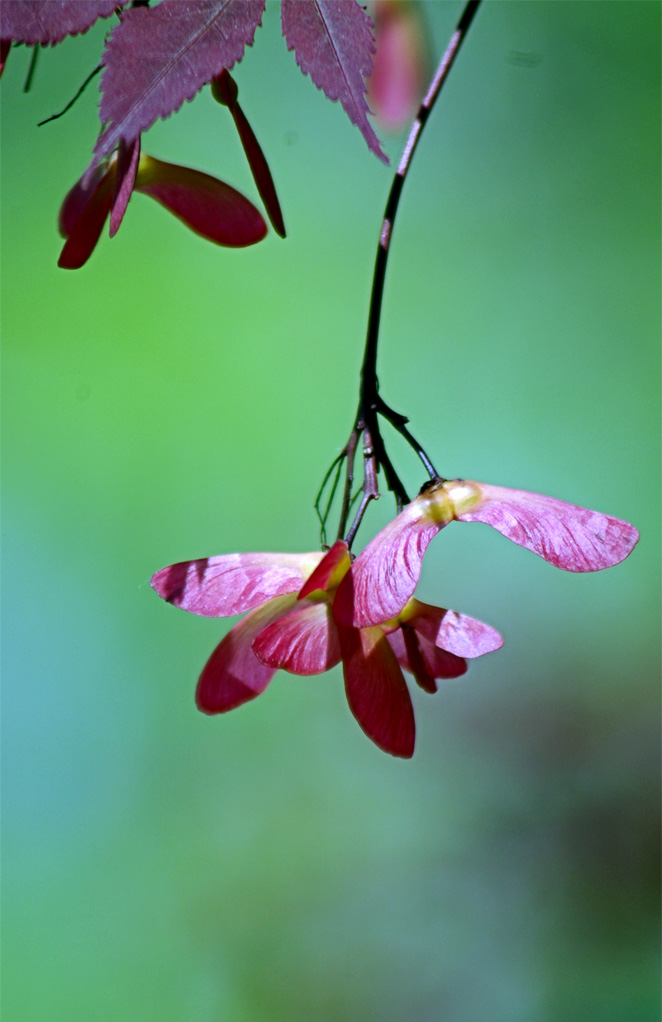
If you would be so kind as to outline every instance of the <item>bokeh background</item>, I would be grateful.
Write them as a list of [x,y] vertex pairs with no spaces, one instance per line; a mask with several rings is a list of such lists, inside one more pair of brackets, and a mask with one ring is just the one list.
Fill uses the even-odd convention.
[[[643,536],[631,559],[592,577],[565,575],[486,528],[451,527],[430,547],[420,588],[422,598],[478,616],[502,631],[506,646],[432,697],[416,690],[417,752],[411,763],[388,758],[364,737],[346,707],[340,670],[309,680],[278,674],[263,697],[226,717],[205,718],[192,703],[196,675],[230,623],[195,618],[163,604],[148,587],[153,570],[181,559],[232,551],[316,549],[319,539],[312,504],[320,479],[352,426],[376,238],[390,179],[341,111],[303,78],[283,42],[275,3],[236,73],[242,104],[271,161],[290,235],[240,252],[219,249],[197,238],[148,198],[135,196],[117,238],[104,237],[88,266],[75,273],[58,270],[57,206],[87,164],[97,125],[94,86],[61,121],[36,129],[36,122],[61,108],[97,61],[106,25],[42,53],[31,93],[21,94],[29,54],[13,51],[2,84],[2,262],[4,370],[4,1019],[175,1022],[402,1019],[456,1022],[635,1022],[659,1018],[659,537],[660,5],[629,2],[487,3],[479,13],[420,146],[401,204],[387,281],[380,355],[382,394],[403,412],[443,472],[552,494],[635,522]],[[205,92],[143,138],[146,152],[213,172],[258,199],[229,117]],[[431,51],[442,52],[461,10],[460,3],[425,3]],[[394,440],[392,451],[412,492],[424,481],[414,458]],[[372,509],[359,536],[365,542],[393,512],[388,497]],[[384,143],[396,163],[404,137]]]

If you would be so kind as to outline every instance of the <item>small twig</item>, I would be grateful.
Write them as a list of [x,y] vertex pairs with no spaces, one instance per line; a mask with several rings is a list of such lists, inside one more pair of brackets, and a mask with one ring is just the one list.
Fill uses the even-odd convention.
[[[342,462],[346,456],[343,451],[334,460],[326,473],[316,497],[314,505],[320,524],[320,543],[323,548],[327,548],[326,535],[326,525],[339,481],[342,466]],[[335,475],[326,504],[324,511],[319,510],[323,494],[329,480],[333,473],[335,469]]]
[[369,430],[364,425],[363,435],[364,478],[362,488],[363,495],[356,515],[346,537],[346,542],[350,548],[357,532],[365,512],[370,501],[380,497],[377,477],[379,466],[379,462],[375,454],[375,450]]
[[394,495],[396,500],[397,514],[401,511],[403,506],[409,502],[409,496],[394,467],[388,455],[378,428],[375,432],[375,448],[378,466],[383,468],[387,487]]
[[39,122],[37,126],[42,126],[54,120],[59,118],[69,111],[93,79],[102,69],[103,65],[99,64],[87,77],[76,93],[73,97],[60,112],[53,115]]
[[33,48],[29,67],[23,88],[23,93],[28,93],[31,87],[36,68],[40,46],[36,43]]
[[351,498],[349,505],[350,512],[354,506],[361,496],[362,492],[361,487],[354,492]]
[[414,450],[428,472],[430,479],[442,479],[422,446],[413,436],[406,426],[408,418],[392,409],[378,396],[377,399],[377,412],[390,422],[393,427],[402,435],[409,445]]
[[360,505],[354,520],[346,535],[345,540],[350,549],[361,522],[368,504],[374,495],[363,493]]
[[343,453],[346,458],[346,473],[337,538],[341,539],[345,532],[349,510],[351,503],[351,495],[352,485],[354,478],[354,462],[357,444],[364,427],[362,423],[357,422],[351,434]]

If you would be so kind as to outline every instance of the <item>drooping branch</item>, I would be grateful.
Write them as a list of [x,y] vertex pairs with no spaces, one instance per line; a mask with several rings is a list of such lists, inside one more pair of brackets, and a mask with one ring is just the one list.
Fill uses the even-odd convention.
[[409,499],[405,489],[386,451],[379,425],[379,415],[387,420],[412,448],[424,466],[431,480],[441,479],[426,451],[407,428],[408,418],[389,407],[380,396],[377,372],[377,357],[380,317],[387,263],[393,228],[405,179],[425,124],[447,78],[454,61],[480,4],[480,0],[469,0],[421,104],[411,129],[388,196],[376,254],[365,347],[360,379],[359,403],[352,433],[340,457],[347,461],[338,533],[338,539],[345,535],[354,474],[354,459],[359,440],[362,434],[364,466],[363,495],[355,517],[346,535],[347,542],[351,545],[370,500],[379,497],[377,478],[379,470],[383,470],[387,487],[395,495],[398,512]]
[[416,115],[389,193],[381,228],[375,263],[365,349],[361,375],[361,399],[373,400],[378,390],[376,364],[381,308],[388,254],[400,198],[406,176],[426,122],[479,6],[481,0],[469,0]]

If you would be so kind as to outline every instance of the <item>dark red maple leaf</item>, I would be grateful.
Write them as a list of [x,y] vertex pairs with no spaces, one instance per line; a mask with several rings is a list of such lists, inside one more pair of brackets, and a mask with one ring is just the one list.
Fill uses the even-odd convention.
[[63,40],[66,36],[84,33],[100,18],[106,18],[113,14],[116,8],[121,7],[126,0],[65,0],[2,0],[0,30],[1,37],[30,45],[45,44],[53,45]]
[[282,0],[281,7],[282,29],[289,49],[294,51],[298,65],[331,100],[339,100],[352,123],[358,127],[371,150],[384,162],[389,162],[367,118],[369,110],[365,97],[366,81],[370,74],[375,46],[371,20],[355,0]]
[[230,68],[242,57],[246,45],[252,45],[255,31],[261,21],[266,0],[164,0],[155,8],[134,8],[123,13],[121,24],[114,29],[107,43],[103,57],[105,69],[101,85],[102,97],[100,108],[101,121],[108,125],[101,135],[94,150],[97,159],[108,156],[121,139],[128,144],[159,118],[166,118],[226,68]]

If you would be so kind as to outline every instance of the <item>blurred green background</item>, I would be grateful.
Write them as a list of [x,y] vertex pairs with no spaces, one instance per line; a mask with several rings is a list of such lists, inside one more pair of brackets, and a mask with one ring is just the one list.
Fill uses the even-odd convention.
[[[483,618],[503,632],[506,646],[430,697],[416,690],[417,753],[410,763],[384,756],[363,736],[346,707],[340,670],[310,680],[279,674],[261,699],[225,717],[206,718],[193,707],[196,676],[229,623],[195,618],[164,605],[148,587],[151,572],[176,560],[234,551],[316,549],[318,534],[312,504],[320,479],[352,426],[376,239],[392,171],[379,164],[340,110],[303,78],[282,41],[275,3],[236,73],[242,104],[271,162],[290,235],[237,253],[204,243],[144,196],[134,197],[118,237],[102,239],[90,263],[77,273],[57,269],[56,210],[86,165],[97,127],[94,86],[61,121],[36,129],[36,122],[61,108],[98,60],[105,25],[42,53],[31,93],[21,94],[29,54],[13,51],[2,83],[2,261],[4,370],[4,1019],[175,1022],[402,1019],[456,1022],[635,1022],[659,1018],[659,536],[660,6],[656,3],[487,3],[479,13],[420,146],[401,204],[387,281],[380,358],[382,394],[409,418],[442,473],[545,492],[631,520],[643,535],[632,557],[618,568],[586,577],[562,573],[486,528],[450,528],[430,547],[420,588],[422,598]],[[143,138],[144,151],[215,173],[258,200],[229,116],[205,92]],[[425,3],[433,53],[444,49],[462,5]],[[424,481],[412,456],[395,441],[392,451],[412,492]],[[386,497],[366,517],[361,544],[393,513]],[[396,164],[403,137],[384,143]]]

